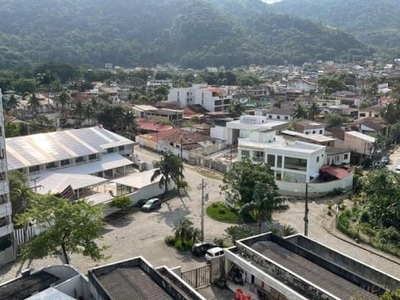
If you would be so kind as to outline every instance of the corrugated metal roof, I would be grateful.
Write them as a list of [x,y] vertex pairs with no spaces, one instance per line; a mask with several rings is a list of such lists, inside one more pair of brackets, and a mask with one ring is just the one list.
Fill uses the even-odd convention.
[[151,178],[153,176],[154,170],[149,170],[151,171],[139,172],[141,173],[136,173],[126,176],[112,180],[111,182],[131,187],[138,189],[142,189],[141,188],[149,185],[155,182],[159,183],[159,177],[154,180],[152,183]]
[[134,143],[132,141],[119,135],[100,127],[93,127],[80,129],[37,134],[6,139],[8,169],[13,170],[62,160],[99,153],[105,153],[107,148],[130,144]]

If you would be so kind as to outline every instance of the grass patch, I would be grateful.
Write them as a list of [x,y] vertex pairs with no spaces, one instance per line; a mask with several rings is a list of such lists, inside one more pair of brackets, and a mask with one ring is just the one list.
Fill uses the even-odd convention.
[[206,208],[206,212],[209,217],[217,221],[228,223],[236,224],[242,221],[245,223],[253,223],[255,222],[253,218],[249,215],[244,216],[242,220],[237,211],[231,208],[227,207],[224,203],[220,202],[216,202],[211,204]]

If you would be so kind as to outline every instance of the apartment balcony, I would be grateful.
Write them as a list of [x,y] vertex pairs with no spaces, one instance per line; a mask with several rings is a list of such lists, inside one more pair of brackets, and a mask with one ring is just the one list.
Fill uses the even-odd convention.
[[7,202],[5,203],[0,205],[0,218],[3,218],[12,214],[12,211],[11,202]]
[[8,224],[2,227],[0,227],[0,237],[6,236],[7,235],[13,233],[13,224],[11,223],[9,224]]

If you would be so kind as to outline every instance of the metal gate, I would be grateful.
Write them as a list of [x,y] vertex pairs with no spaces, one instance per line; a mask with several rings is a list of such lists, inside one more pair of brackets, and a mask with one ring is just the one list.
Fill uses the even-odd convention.
[[210,264],[205,266],[201,267],[191,270],[184,272],[182,272],[181,276],[183,280],[184,280],[189,284],[196,289],[201,288],[207,286],[211,284],[211,268]]

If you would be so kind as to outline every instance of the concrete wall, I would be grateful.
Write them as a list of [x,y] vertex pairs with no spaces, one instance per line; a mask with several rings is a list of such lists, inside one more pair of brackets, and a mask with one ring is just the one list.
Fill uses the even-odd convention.
[[358,137],[352,135],[345,133],[344,145],[346,149],[350,149],[353,152],[359,153],[360,154],[371,155],[373,147],[372,143]]
[[81,275],[78,275],[56,286],[55,288],[60,291],[76,299],[80,297],[84,299],[89,299],[89,293],[88,286],[89,288],[88,280]]
[[239,256],[234,253],[235,252],[241,251],[235,247],[229,249],[225,250],[225,272],[228,272],[232,264],[232,263],[236,265],[247,272],[249,276],[253,275],[257,279],[257,282],[262,283],[272,288],[282,294],[288,299],[295,300],[305,300],[310,298],[303,296],[286,285],[278,279],[262,271],[249,261]]
[[227,146],[226,142],[221,142],[223,143],[217,143],[210,145],[206,147],[195,149],[190,151],[189,156],[193,154],[198,155],[209,155],[227,148]]
[[400,282],[399,280],[372,267],[366,265],[337,251],[323,245],[300,235],[297,235],[287,239],[288,241],[316,254],[324,259],[344,268],[362,277],[380,285],[390,290],[400,289]]
[[0,251],[0,266],[2,266],[15,260],[16,257],[15,254],[14,246],[11,246],[2,251]]
[[[347,190],[352,189],[353,182],[353,178],[354,174],[352,173],[345,179],[328,182],[320,183],[308,183],[308,190],[309,196],[311,199],[314,195],[317,197],[325,195],[329,192],[335,189],[340,188]],[[297,183],[293,182],[283,181],[276,180],[276,183],[279,189],[279,193],[283,195],[294,196],[294,197],[299,196],[304,197],[305,195],[306,186],[305,183]]]
[[210,129],[210,137],[216,139],[224,141],[227,141],[227,131],[228,131],[227,127],[219,126],[215,126]]

